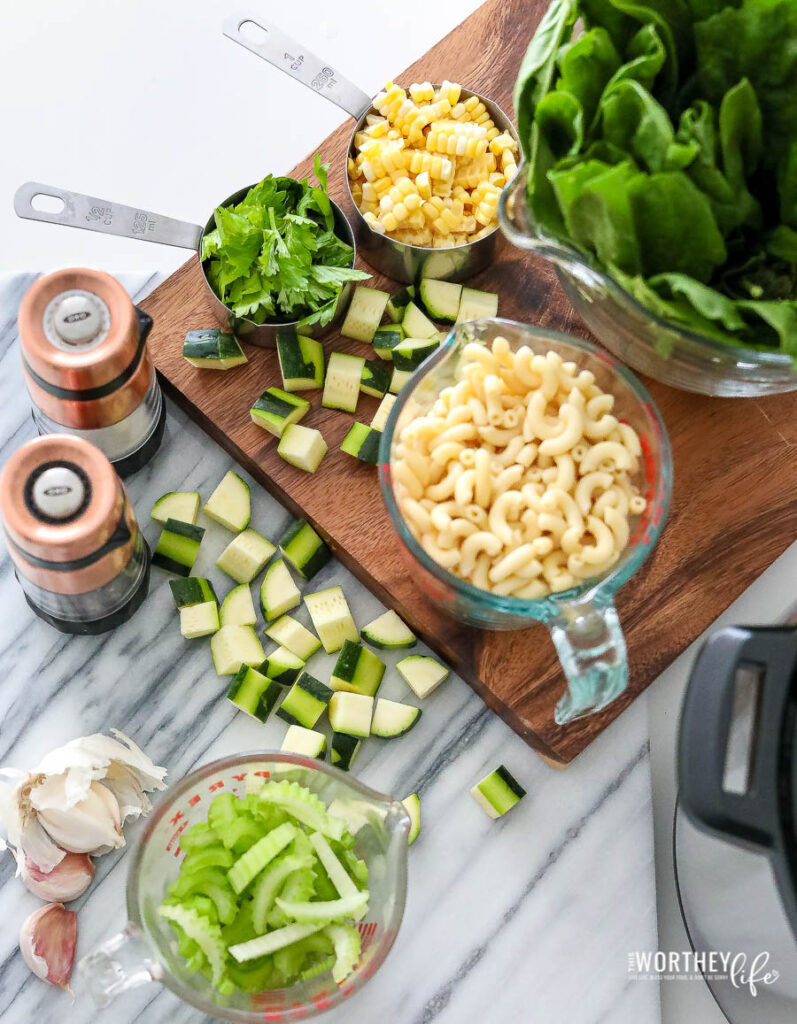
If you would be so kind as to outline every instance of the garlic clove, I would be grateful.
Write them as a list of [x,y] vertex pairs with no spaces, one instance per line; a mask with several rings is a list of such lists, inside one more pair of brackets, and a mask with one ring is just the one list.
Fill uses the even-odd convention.
[[50,903],[31,914],[22,925],[19,936],[19,947],[25,963],[36,976],[52,984],[66,989],[71,975],[77,943],[77,916],[75,912],[68,910],[60,903]]
[[77,898],[87,889],[95,874],[95,867],[87,853],[65,853],[60,863],[49,872],[42,871],[29,858],[25,858],[22,876],[25,885],[32,894],[47,902],[68,902]]
[[70,805],[68,797],[66,780],[63,775],[46,776],[31,792],[30,800],[37,813],[39,822],[51,837],[64,851],[78,853],[91,853],[100,849],[113,849],[124,845],[118,802],[111,791],[98,782],[92,782],[84,798]]

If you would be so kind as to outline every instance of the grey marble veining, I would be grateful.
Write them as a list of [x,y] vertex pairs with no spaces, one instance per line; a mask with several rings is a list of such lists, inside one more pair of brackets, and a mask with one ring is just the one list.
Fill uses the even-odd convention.
[[[627,952],[656,947],[656,931],[648,750],[644,700],[639,700],[563,773],[550,769],[455,676],[424,702],[421,722],[405,738],[364,743],[354,773],[375,788],[400,796],[417,789],[421,797],[423,831],[410,852],[410,886],[404,919],[395,947],[379,973],[354,1000],[321,1018],[331,1024],[371,1024],[378,1020],[406,1024],[659,1024],[658,991],[653,983],[627,982]],[[279,747],[286,726],[275,718],[264,726],[239,713],[224,699],[225,682],[214,673],[207,642],[182,640],[165,577],[154,571],[150,597],[130,623],[100,638],[66,638],[37,619],[26,605],[0,541],[0,655],[2,662],[0,764],[29,767],[51,748],[81,734],[119,727],[178,779],[195,766],[236,751]],[[96,1010],[76,977],[76,1001],[32,977],[17,951],[18,926],[39,903],[13,876],[12,858],[0,858],[0,1019],[6,1024],[200,1024],[208,1019],[153,984],[128,993],[103,1012]],[[155,542],[159,528],[148,518],[153,499],[169,489],[192,489],[207,495],[232,462],[227,455],[170,403],[164,446],[155,460],[127,483],[147,540]],[[0,280],[0,463],[34,433],[16,345],[15,309],[34,274]],[[128,850],[99,858],[94,885],[72,906],[79,911],[79,956],[124,925],[124,890]],[[506,818],[491,822],[468,794],[470,785],[502,761],[528,790],[528,795]],[[331,562],[312,584],[342,583],[359,626],[379,614],[381,604],[339,564]],[[274,539],[289,520],[289,513],[257,486],[253,486],[253,526]],[[212,564],[230,534],[202,517],[207,530],[196,572],[212,576],[222,594],[230,584]],[[383,695],[402,699],[407,689],[392,667],[398,656],[389,654]],[[141,296],[154,282],[153,278],[121,277],[133,295]],[[334,658],[316,655],[312,672],[323,679]],[[134,824],[125,831],[130,846],[141,827]]]

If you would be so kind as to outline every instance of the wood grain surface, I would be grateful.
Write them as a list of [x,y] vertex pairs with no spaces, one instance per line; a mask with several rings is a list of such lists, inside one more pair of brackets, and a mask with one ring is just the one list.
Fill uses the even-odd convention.
[[[166,392],[258,480],[298,515],[305,515],[331,544],[340,559],[456,669],[495,711],[540,754],[559,767],[573,759],[787,547],[797,534],[797,394],[759,400],[708,399],[646,381],[668,425],[674,454],[675,486],[669,519],[657,549],[635,577],[619,592],[617,604],[627,641],[631,680],[627,691],[605,711],[559,728],[552,712],[565,684],[546,630],[541,624],[513,634],[486,632],[462,626],[443,614],[416,588],[382,502],[375,471],[338,450],[353,418],[369,423],[378,402],[361,394],[356,417],[320,408],[320,393],[306,393],[314,406],[303,422],[321,429],[330,449],[317,475],[304,474],[279,459],[276,440],[249,421],[248,408],[268,385],[281,383],[275,350],[248,348],[249,364],[226,374],[193,369],[180,355],[185,331],[214,325],[214,313],[197,259],[193,257],[142,304],[155,320],[149,344]],[[512,87],[523,52],[547,1],[490,0],[407,70],[394,76],[399,82],[455,80],[494,99],[509,112]],[[503,244],[495,265],[471,283],[500,293],[499,315],[587,337],[587,333],[561,291],[550,264]],[[331,161],[330,194],[350,213],[344,179],[345,149],[352,124],[347,120],[318,147],[323,159]],[[325,348],[367,355],[370,347],[334,336]],[[309,174],[313,159],[310,154],[297,168],[263,167],[263,173]],[[373,285],[396,290],[396,285],[374,274]],[[231,180],[230,191],[242,184]]]

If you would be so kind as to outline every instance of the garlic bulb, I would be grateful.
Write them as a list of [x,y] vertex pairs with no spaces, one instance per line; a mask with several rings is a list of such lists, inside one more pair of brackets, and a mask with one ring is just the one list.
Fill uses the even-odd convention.
[[88,854],[69,853],[65,855],[58,865],[49,872],[44,872],[26,857],[22,875],[23,883],[32,894],[47,902],[68,902],[77,898],[86,890],[94,877],[95,867]]
[[75,956],[77,933],[76,913],[68,910],[60,903],[50,903],[31,914],[22,925],[19,936],[19,947],[25,963],[36,976],[54,985],[67,989]]
[[104,848],[114,849],[124,844],[118,803],[112,793],[100,783],[92,782],[83,798],[70,806],[66,796],[67,781],[63,775],[45,776],[43,781],[30,792],[31,803],[37,812],[39,822],[55,842],[66,852],[87,853]]
[[7,832],[7,841],[0,839],[0,850],[8,848],[17,859],[17,874],[23,873],[25,855],[45,874],[50,873],[63,859],[67,852],[101,854],[124,845],[122,826],[128,818],[145,814],[152,808],[146,791],[164,789],[165,768],[157,766],[128,738],[116,730],[111,730],[113,737],[97,734],[79,738],[49,753],[31,773],[11,769],[0,769],[0,822]]

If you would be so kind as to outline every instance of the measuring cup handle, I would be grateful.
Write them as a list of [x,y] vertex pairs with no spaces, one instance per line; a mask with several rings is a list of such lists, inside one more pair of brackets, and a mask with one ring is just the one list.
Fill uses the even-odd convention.
[[[17,189],[14,199],[14,210],[19,217],[54,224],[60,224],[130,238],[139,239],[197,251],[202,233],[202,227],[157,214],[49,185],[28,181]],[[58,212],[41,211],[32,206],[36,196],[60,199],[64,207]]]
[[555,711],[555,721],[561,725],[588,714],[601,710],[625,690],[628,682],[628,666],[625,640],[612,599],[601,598],[585,602],[561,604],[561,616],[549,622],[552,638],[566,677],[567,689],[557,704]]
[[110,938],[80,960],[78,964],[78,973],[85,983],[97,1007],[107,1006],[115,997],[123,992],[161,979],[162,969],[155,959],[152,950],[140,930],[129,923],[124,930]]
[[[272,25],[262,20],[259,15],[239,14],[226,19],[223,26],[223,34],[320,95],[334,103],[358,120],[372,105],[371,97],[344,77],[328,63],[315,56],[298,42]],[[253,24],[267,35],[260,41],[248,40],[241,31],[245,24]]]

